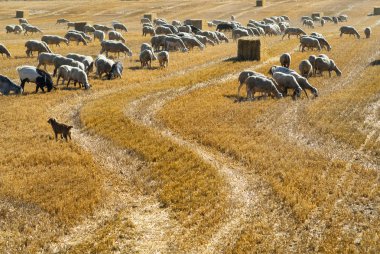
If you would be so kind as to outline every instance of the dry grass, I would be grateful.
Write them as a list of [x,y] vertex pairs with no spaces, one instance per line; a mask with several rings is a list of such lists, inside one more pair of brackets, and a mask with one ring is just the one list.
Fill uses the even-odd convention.
[[[137,192],[157,198],[163,208],[167,208],[170,216],[182,226],[172,252],[185,252],[207,241],[223,222],[231,205],[225,200],[228,193],[226,182],[216,169],[188,149],[172,142],[155,131],[126,117],[124,108],[133,100],[168,89],[188,86],[234,73],[252,66],[253,62],[234,62],[236,45],[230,43],[208,48],[203,52],[195,51],[188,54],[172,53],[169,69],[139,69],[138,54],[141,43],[149,41],[148,37],[141,37],[139,17],[147,11],[146,3],[138,1],[108,1],[106,11],[100,2],[84,1],[77,3],[28,1],[32,24],[38,25],[48,34],[65,35],[65,26],[54,25],[57,18],[64,17],[74,21],[78,19],[107,24],[116,19],[128,23],[127,44],[135,53],[132,59],[121,59],[126,67],[124,77],[119,80],[107,81],[98,79],[92,74],[89,79],[93,89],[88,94],[109,90],[109,95],[85,101],[79,113],[82,129],[88,134],[105,138],[118,149],[126,149],[144,163],[137,182],[129,182],[116,171],[108,170],[78,144],[52,141],[53,133],[47,122],[55,105],[77,96],[83,96],[86,92],[74,89],[61,89],[48,94],[33,94],[34,85],[26,85],[26,96],[0,97],[1,147],[3,154],[0,164],[0,251],[20,253],[43,251],[50,252],[49,243],[58,243],[75,228],[105,207],[117,201],[119,192]],[[321,97],[317,100],[292,102],[289,98],[279,101],[268,100],[251,103],[233,103],[237,81],[223,82],[178,98],[166,105],[158,116],[170,129],[242,164],[249,184],[259,179],[267,189],[266,212],[279,209],[284,216],[273,217],[272,221],[254,217],[244,225],[237,241],[224,251],[239,253],[265,252],[314,251],[328,252],[351,251],[366,252],[378,250],[377,238],[379,225],[377,173],[360,160],[356,162],[328,154],[341,144],[349,151],[360,149],[366,156],[366,160],[378,165],[379,145],[378,132],[362,112],[371,112],[373,119],[378,119],[378,112],[371,108],[378,100],[379,66],[366,67],[360,76],[345,77],[359,67],[366,65],[379,42],[378,37],[368,40],[338,39],[337,34],[338,27],[329,24],[319,31],[328,34],[334,50],[329,53],[343,70],[343,78],[312,78],[311,82],[321,90]],[[248,19],[276,15],[280,9],[298,23],[298,17],[317,10],[329,15],[338,13],[344,5],[348,8],[343,11],[350,15],[350,23],[362,28],[376,22],[373,18],[365,16],[367,5],[372,7],[374,0],[362,5],[350,0],[297,3],[297,9],[286,3],[269,2],[278,5],[256,10],[247,9],[247,1],[203,2],[196,0],[191,2],[159,1],[151,2],[149,11],[171,20],[188,18],[227,19],[232,13],[244,24]],[[136,244],[142,236],[136,231],[130,205],[119,210],[94,230],[63,251],[74,253],[134,252]],[[24,44],[27,39],[39,39],[40,35],[27,36],[7,35],[1,32],[0,39],[16,57],[2,60],[0,73],[17,80],[16,67],[23,64],[36,65],[36,58],[26,58]],[[277,37],[262,39],[265,46],[264,61],[294,49],[298,43],[296,39],[282,41]],[[24,1],[2,1],[0,26],[17,22],[11,18],[16,9],[25,8]],[[101,48],[97,42],[85,46],[53,47],[53,51],[63,55],[72,52],[96,56]],[[292,67],[296,69],[299,61],[307,57],[309,53],[294,52]],[[317,229],[319,220],[323,228],[318,236],[314,236],[311,229]],[[271,63],[259,67],[258,71],[266,73]],[[294,138],[306,139],[310,144],[298,143]],[[327,141],[332,137],[339,143],[335,146]],[[301,138],[293,136],[298,131],[304,133]],[[323,152],[325,142],[330,149]],[[122,161],[128,169],[130,161]],[[380,32],[376,27],[374,35]]]

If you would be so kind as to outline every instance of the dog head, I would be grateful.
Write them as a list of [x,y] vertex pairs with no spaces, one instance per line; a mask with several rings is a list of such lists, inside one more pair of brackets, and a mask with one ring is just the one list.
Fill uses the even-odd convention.
[[47,122],[52,125],[52,124],[57,122],[56,121],[54,118],[49,118],[49,120]]

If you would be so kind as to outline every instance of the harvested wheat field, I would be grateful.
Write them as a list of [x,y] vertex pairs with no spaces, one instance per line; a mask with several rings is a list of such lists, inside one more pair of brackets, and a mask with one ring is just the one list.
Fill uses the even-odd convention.
[[[0,119],[1,155],[0,164],[0,253],[380,253],[380,18],[371,14],[378,0],[263,1],[263,7],[256,7],[256,1],[239,0],[209,1],[137,1],[0,1]],[[242,61],[237,57],[238,41],[242,37],[251,43],[242,50],[243,55],[258,57],[260,61]],[[26,21],[15,18],[18,10],[24,11]],[[323,17],[311,17],[313,13],[322,13]]]

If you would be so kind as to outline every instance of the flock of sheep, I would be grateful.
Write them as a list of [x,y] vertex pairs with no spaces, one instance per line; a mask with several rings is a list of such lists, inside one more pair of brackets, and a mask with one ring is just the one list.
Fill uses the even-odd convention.
[[[38,52],[38,66],[18,66],[17,70],[21,83],[20,87],[7,77],[0,75],[0,92],[5,95],[12,91],[16,93],[22,93],[26,82],[36,83],[36,93],[40,88],[43,92],[45,86],[49,92],[55,87],[51,76],[57,77],[56,85],[62,79],[62,86],[66,80],[68,86],[72,80],[76,86],[77,82],[87,90],[91,87],[88,80],[88,75],[96,68],[96,74],[100,79],[105,74],[107,79],[121,77],[123,72],[123,63],[108,58],[108,53],[115,53],[119,58],[120,52],[126,56],[132,56],[132,51],[125,43],[125,39],[120,32],[128,32],[127,26],[119,22],[113,22],[111,26],[97,24],[84,26],[83,31],[69,30],[64,37],[56,35],[43,35],[40,40],[28,40],[25,44],[27,57],[33,56],[33,52]],[[145,42],[141,45],[139,58],[142,68],[146,67],[151,68],[152,61],[158,60],[160,68],[168,67],[170,50],[187,52],[196,47],[203,51],[207,45],[214,46],[223,42],[228,43],[230,38],[224,33],[229,32],[234,41],[241,37],[250,36],[271,36],[282,35],[282,40],[284,37],[297,36],[300,40],[300,51],[313,49],[330,51],[332,48],[323,35],[315,32],[308,35],[300,27],[291,27],[289,16],[271,16],[260,21],[250,20],[245,27],[232,16],[231,21],[215,20],[208,23],[209,27],[216,26],[216,31],[210,31],[202,30],[192,25],[191,21],[187,20],[183,22],[175,20],[170,23],[161,17],[152,21],[146,18],[141,18],[142,36],[151,35],[151,44]],[[319,73],[335,71],[340,77],[341,72],[332,59],[325,55],[311,56],[300,63],[299,68],[301,74],[289,69],[291,59],[289,54],[285,54],[280,57],[281,67],[275,66],[270,70],[272,77],[268,78],[263,75],[250,71],[244,71],[239,77],[240,85],[238,89],[238,97],[242,85],[247,84],[247,97],[251,98],[256,91],[279,98],[287,94],[287,89],[292,89],[294,99],[301,96],[301,91],[309,90],[314,96],[318,96],[318,91],[307,80],[311,75]],[[63,56],[53,53],[49,46],[58,46],[62,43],[69,45],[70,41],[85,45],[96,40],[100,41],[101,50],[95,60],[90,56],[73,53]],[[5,29],[7,33],[23,34],[34,33],[42,33],[41,29],[30,24],[27,20],[22,18],[19,25],[7,25]],[[346,14],[336,17],[301,17],[301,22],[304,26],[311,27],[318,21],[323,27],[326,22],[338,23],[348,21]],[[355,28],[343,25],[340,29],[341,35],[347,34],[361,37]],[[75,28],[75,22],[70,22],[65,19],[58,19],[56,24],[67,24],[67,29]],[[10,57],[10,53],[4,45],[0,43],[0,53]],[[45,70],[48,65],[55,66],[52,76]],[[368,39],[371,34],[371,28],[366,28],[364,32]],[[44,65],[44,70],[38,69]]]

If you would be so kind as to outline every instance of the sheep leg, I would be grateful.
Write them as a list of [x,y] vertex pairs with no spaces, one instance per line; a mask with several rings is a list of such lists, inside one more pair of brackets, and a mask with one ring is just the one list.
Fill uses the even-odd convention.
[[71,81],[71,79],[69,79],[67,84],[67,88],[68,87]]
[[306,89],[303,89],[304,92],[307,98],[309,99],[308,95],[306,91]]

